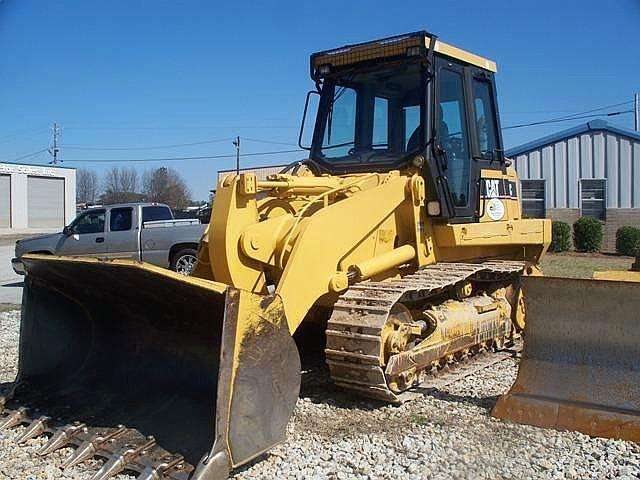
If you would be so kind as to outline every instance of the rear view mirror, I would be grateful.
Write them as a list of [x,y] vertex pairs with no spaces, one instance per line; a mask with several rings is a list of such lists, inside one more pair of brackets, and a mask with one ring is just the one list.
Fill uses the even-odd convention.
[[[319,102],[320,92],[311,90],[307,94],[303,114],[298,142],[299,147],[303,149],[309,150],[312,142],[313,130],[314,125],[313,125],[305,130],[305,126],[308,124],[307,119],[307,115],[309,111],[313,112],[317,111],[317,107]],[[311,102],[311,110],[309,107]]]
[[65,226],[63,229],[62,233],[66,236],[70,236],[73,234],[73,230],[72,227],[68,226]]

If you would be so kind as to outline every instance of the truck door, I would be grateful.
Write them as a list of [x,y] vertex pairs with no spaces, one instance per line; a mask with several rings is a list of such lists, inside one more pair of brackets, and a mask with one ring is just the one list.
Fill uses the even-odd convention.
[[139,259],[138,236],[138,222],[136,217],[137,209],[130,207],[118,207],[109,210],[108,219],[107,246],[107,256],[110,258],[124,258]]
[[77,217],[69,226],[68,233],[59,244],[55,254],[62,255],[72,255],[95,256],[103,257],[106,252],[105,233],[105,223],[106,211],[103,209],[87,211]]

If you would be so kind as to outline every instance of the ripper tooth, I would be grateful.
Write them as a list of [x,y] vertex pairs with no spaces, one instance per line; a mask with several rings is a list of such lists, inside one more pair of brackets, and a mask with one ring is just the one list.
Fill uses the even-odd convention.
[[136,480],[161,480],[163,477],[162,473],[158,473],[160,472],[155,468],[151,467],[147,467],[141,474],[136,477]]
[[74,436],[83,431],[87,432],[85,423],[76,423],[71,425],[67,425],[57,430],[51,438],[37,453],[40,456],[45,456],[53,452],[66,446]]
[[120,449],[118,453],[109,457],[109,459],[97,473],[92,478],[92,480],[106,480],[119,474],[125,469],[126,464],[142,454],[149,449],[156,445],[156,440],[152,437],[148,437],[145,443],[137,446],[127,445]]
[[22,407],[17,410],[10,412],[8,416],[4,418],[4,420],[0,421],[0,430],[9,429],[19,425],[24,422],[27,417],[27,408]]
[[97,449],[92,441],[85,441],[75,450],[73,454],[64,461],[61,467],[64,469],[70,468],[83,462],[93,457],[96,453]]
[[184,467],[184,457],[181,455],[170,455],[162,459],[164,460],[152,467],[147,467],[135,480],[161,480],[165,478],[165,473],[173,469],[180,470]]
[[107,463],[105,463],[102,467],[92,478],[92,480],[106,480],[117,475],[124,470],[126,463],[126,458],[125,454],[112,457]]
[[32,421],[30,424],[29,424],[24,432],[15,439],[18,444],[24,444],[29,440],[33,438],[37,437],[45,433],[49,425],[51,418],[46,416],[42,416]]
[[119,425],[118,429],[108,434],[97,433],[87,440],[82,443],[74,452],[74,453],[63,462],[62,467],[64,469],[70,468],[79,464],[93,457],[96,453],[99,447],[106,442],[112,439],[114,439],[123,434],[128,430],[124,427]]

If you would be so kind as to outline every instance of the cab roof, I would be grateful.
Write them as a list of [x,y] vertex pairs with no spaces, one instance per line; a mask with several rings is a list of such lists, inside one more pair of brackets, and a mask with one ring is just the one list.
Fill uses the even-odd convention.
[[497,66],[495,62],[451,45],[444,43],[432,34],[425,31],[420,31],[352,45],[348,45],[334,49],[314,53],[311,57],[311,76],[315,79],[323,76],[332,70],[351,65],[383,59],[389,59],[406,57],[427,56],[430,47],[435,52],[487,70],[493,73],[497,72]]

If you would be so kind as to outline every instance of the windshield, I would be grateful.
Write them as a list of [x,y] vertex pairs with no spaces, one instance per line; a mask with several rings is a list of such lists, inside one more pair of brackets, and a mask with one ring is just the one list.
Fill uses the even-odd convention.
[[419,65],[396,66],[348,75],[335,79],[327,80],[323,88],[316,134],[313,155],[319,160],[336,164],[365,163],[392,163],[419,149],[421,145],[421,132],[420,123],[424,94],[422,86],[422,74]]

